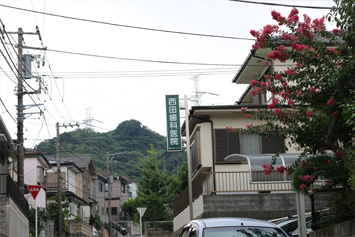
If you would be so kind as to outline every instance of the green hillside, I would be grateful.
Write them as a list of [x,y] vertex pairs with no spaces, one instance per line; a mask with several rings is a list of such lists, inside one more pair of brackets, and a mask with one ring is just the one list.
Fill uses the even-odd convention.
[[[166,138],[146,127],[136,120],[128,120],[119,124],[115,130],[104,133],[100,133],[96,132],[91,129],[78,129],[74,131],[60,134],[61,155],[92,154],[98,171],[103,174],[106,172],[107,158],[107,153],[113,154],[117,153],[111,163],[112,171],[118,175],[123,175],[134,179],[140,177],[139,164],[141,159],[147,156],[152,144],[158,154],[158,159],[165,160],[162,164],[172,174],[176,175],[177,169],[181,167],[182,163],[186,160],[186,152],[177,152],[171,153],[166,151]],[[55,138],[42,142],[34,148],[46,155],[56,155],[56,137]]]

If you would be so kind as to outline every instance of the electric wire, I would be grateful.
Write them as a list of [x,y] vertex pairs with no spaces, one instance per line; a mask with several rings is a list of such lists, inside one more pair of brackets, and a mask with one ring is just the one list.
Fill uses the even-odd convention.
[[15,123],[16,125],[17,123],[16,119],[12,116],[12,115],[7,108],[5,104],[1,98],[0,96],[0,100],[2,104],[5,109],[5,110],[13,120]]
[[208,34],[192,33],[190,32],[176,31],[159,29],[135,26],[120,24],[101,21],[94,20],[75,17],[67,16],[56,14],[37,11],[22,8],[1,4],[0,3],[0,7],[10,8],[12,9],[24,11],[31,12],[38,14],[42,14],[55,17],[86,22],[100,24],[108,25],[113,26],[129,28],[143,30],[159,32],[168,33],[187,35],[196,36],[206,37],[221,38],[225,39],[242,40],[253,40],[255,39],[238,37],[227,36]]
[[282,4],[266,2],[256,2],[244,0],[229,0],[229,1],[242,3],[253,4],[257,4],[271,6],[291,7],[302,8],[312,9],[325,10],[330,10],[333,8],[331,7],[327,7],[311,6],[293,5]]

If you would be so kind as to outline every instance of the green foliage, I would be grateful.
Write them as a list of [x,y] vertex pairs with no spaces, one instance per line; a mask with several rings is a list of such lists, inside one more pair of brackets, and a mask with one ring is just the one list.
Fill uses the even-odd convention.
[[177,175],[171,177],[171,181],[169,186],[169,190],[168,193],[170,194],[171,198],[171,200],[174,200],[188,185],[188,176],[187,163],[185,160],[182,166],[181,166]]
[[139,214],[137,211],[137,207],[138,207],[136,199],[130,198],[130,199],[122,204],[122,207],[121,207],[125,214],[124,217],[125,220],[132,220],[135,222],[139,222]]
[[[52,199],[53,199],[57,202],[51,203],[49,204],[46,210],[47,210],[46,218],[54,221],[57,230],[58,228],[58,205],[57,201],[58,199],[56,194]],[[62,227],[64,232],[68,234],[69,233],[68,224],[65,220],[65,218],[67,218],[69,214],[69,210],[68,209],[70,205],[68,201],[66,201],[66,198],[64,192],[62,192],[62,199],[61,197],[62,203]]]
[[[29,213],[29,226],[30,234],[31,236],[35,236],[35,223],[36,219],[35,217],[36,209],[32,208],[30,208]],[[37,227],[38,235],[40,234],[43,227],[43,222],[46,216],[45,211],[40,209],[38,209],[37,212]]]
[[138,193],[137,202],[140,207],[148,207],[143,217],[145,221],[160,221],[171,220],[172,216],[167,207],[170,197],[168,191],[170,180],[167,171],[162,171],[161,166],[161,161],[157,159],[157,152],[152,145],[151,148],[148,152],[150,154],[141,160],[141,177],[138,181]]
[[[107,152],[113,153],[117,153],[125,151],[125,153],[115,157],[111,164],[112,172],[129,177],[136,178],[140,177],[140,171],[137,167],[139,160],[148,155],[148,151],[152,143],[157,151],[157,159],[161,160],[165,157],[166,162],[165,166],[169,173],[176,174],[176,167],[181,165],[186,158],[185,152],[178,152],[170,153],[166,151],[166,138],[151,130],[136,120],[128,120],[119,124],[115,130],[104,133],[100,133],[96,132],[91,129],[78,129],[71,132],[65,132],[60,135],[61,146],[63,151],[63,155],[84,154],[92,154],[96,166],[99,171],[106,171]],[[56,152],[56,140],[55,138],[42,142],[35,147],[36,150],[40,151],[45,155],[50,155],[55,156]]]
[[90,215],[89,224],[95,226],[96,229],[99,230],[102,228],[102,223],[99,215],[97,214],[96,213],[94,217],[91,213]]

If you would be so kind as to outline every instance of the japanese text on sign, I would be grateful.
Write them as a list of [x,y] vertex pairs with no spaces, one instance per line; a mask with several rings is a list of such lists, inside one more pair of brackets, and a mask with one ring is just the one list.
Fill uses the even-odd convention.
[[177,95],[166,95],[166,101],[167,123],[167,150],[170,151],[180,151],[182,150],[181,143],[180,122],[179,101],[179,96]]

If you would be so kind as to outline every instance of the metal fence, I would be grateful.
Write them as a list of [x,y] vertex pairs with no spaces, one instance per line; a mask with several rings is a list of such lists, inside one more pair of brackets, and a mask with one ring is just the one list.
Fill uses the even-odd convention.
[[336,206],[333,201],[338,198],[339,193],[335,190],[326,190],[320,191],[315,193],[311,195],[312,215],[312,229],[315,230],[328,226],[346,221],[346,220],[355,219],[355,206],[353,209],[345,208],[341,210],[335,210]]
[[206,172],[202,173],[203,187],[203,193],[206,194],[216,193],[239,192],[258,192],[281,191],[290,191],[292,188],[290,182],[280,181],[270,181],[266,180],[265,182],[251,182],[250,176],[250,172],[246,171],[240,171],[238,172]]
[[11,197],[12,199],[16,204],[25,216],[27,218],[28,218],[29,212],[29,205],[21,191],[19,189],[15,182],[14,182],[9,174],[0,174],[0,194],[4,194]]

